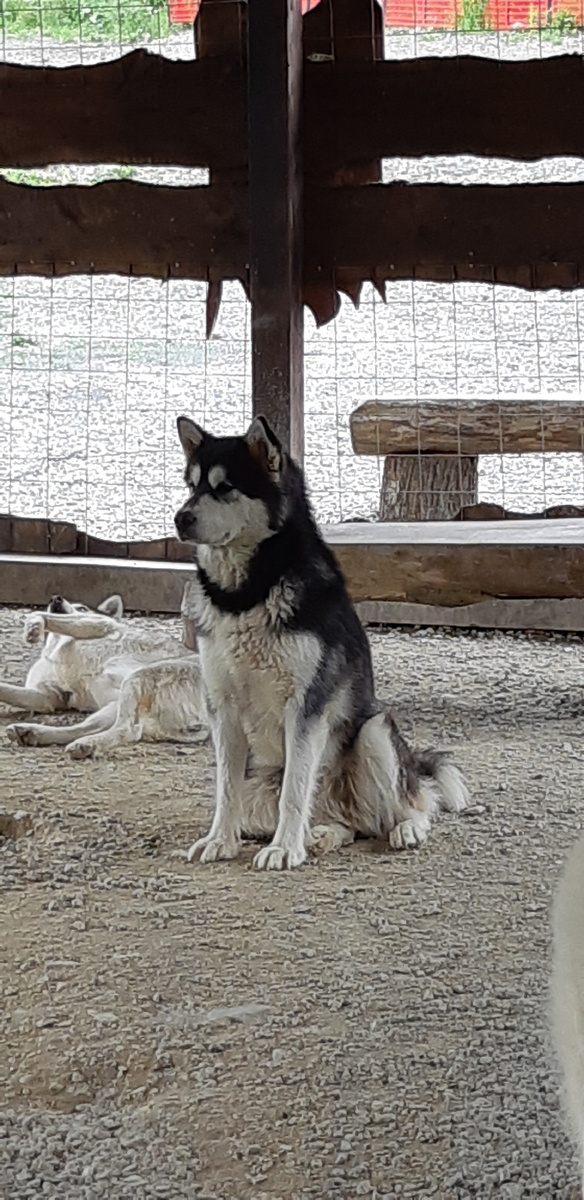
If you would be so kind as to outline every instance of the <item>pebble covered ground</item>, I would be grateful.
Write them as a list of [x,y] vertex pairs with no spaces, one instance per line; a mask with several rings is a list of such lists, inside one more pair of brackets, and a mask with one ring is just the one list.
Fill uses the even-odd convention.
[[[204,868],[186,864],[184,850],[208,822],[213,773],[210,750],[199,734],[181,745],[140,746],[104,761],[71,763],[61,749],[16,749],[0,734],[0,787],[4,812],[28,814],[0,840],[0,884],[2,888],[0,1195],[15,1200],[60,1196],[69,1200],[283,1200],[436,1197],[442,1200],[572,1197],[578,1170],[558,1106],[559,1087],[547,1032],[550,900],[566,851],[583,823],[582,740],[582,653],[579,638],[371,631],[379,693],[391,699],[405,732],[420,742],[452,747],[471,784],[473,804],[465,817],[443,817],[419,854],[391,854],[383,844],[364,842],[288,875],[254,873],[249,846],[237,862]],[[19,681],[29,656],[20,641],[22,613],[0,611],[4,674]]]

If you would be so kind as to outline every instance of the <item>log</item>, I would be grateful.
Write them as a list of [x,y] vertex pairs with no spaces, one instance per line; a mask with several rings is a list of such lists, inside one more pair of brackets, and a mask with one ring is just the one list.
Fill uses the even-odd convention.
[[478,496],[478,458],[474,456],[394,455],[386,457],[381,492],[380,521],[413,521],[446,520],[455,518],[465,506],[474,505]]
[[584,450],[584,400],[577,396],[548,396],[518,395],[502,398],[378,400],[367,401],[352,413],[350,423],[353,448],[356,454],[397,454],[470,455],[539,452],[580,452]]

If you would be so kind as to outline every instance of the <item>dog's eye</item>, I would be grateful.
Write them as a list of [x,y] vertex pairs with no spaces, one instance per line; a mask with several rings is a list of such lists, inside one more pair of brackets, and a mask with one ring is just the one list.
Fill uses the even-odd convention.
[[215,495],[220,498],[225,497],[233,491],[233,487],[228,483],[224,481],[218,483],[214,489]]

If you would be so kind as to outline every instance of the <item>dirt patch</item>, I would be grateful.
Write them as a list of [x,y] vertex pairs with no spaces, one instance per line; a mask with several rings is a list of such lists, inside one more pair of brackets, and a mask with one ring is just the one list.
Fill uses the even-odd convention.
[[[251,871],[252,846],[234,864],[189,867],[183,851],[207,825],[213,781],[211,752],[202,742],[138,747],[105,761],[72,763],[61,748],[15,748],[1,734],[10,714],[0,715],[0,798],[4,813],[26,812],[34,824],[21,837],[0,839],[3,928],[0,1017],[2,1022],[0,1150],[5,1154],[0,1194],[18,1200],[42,1195],[85,1200],[166,1197],[176,1200],[293,1200],[306,1197],[439,1197],[444,1200],[568,1196],[578,1174],[558,1109],[558,1088],[546,1033],[550,898],[564,855],[582,823],[582,648],[574,639],[523,640],[503,635],[470,637],[392,632],[371,635],[380,694],[391,700],[406,732],[420,742],[450,746],[469,776],[474,806],[464,818],[443,817],[422,853],[398,855],[366,841],[297,872],[275,877]],[[21,613],[0,612],[5,674],[20,681],[28,654],[20,644]]]

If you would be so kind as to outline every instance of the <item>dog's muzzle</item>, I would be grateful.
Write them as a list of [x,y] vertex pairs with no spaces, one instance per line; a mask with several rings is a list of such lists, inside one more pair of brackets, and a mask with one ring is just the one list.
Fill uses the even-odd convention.
[[62,597],[58,596],[53,596],[48,606],[48,611],[52,613],[65,613],[64,603]]
[[175,516],[175,525],[179,539],[183,541],[192,541],[196,540],[196,519],[192,513],[185,509],[180,509]]

